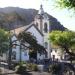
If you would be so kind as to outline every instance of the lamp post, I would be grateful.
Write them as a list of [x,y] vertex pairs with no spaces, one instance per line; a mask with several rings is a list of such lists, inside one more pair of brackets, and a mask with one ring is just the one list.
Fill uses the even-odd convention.
[[11,69],[11,65],[12,63],[11,59],[12,55],[12,42],[11,38],[10,29],[11,24],[9,24],[9,46],[8,51],[9,49],[8,54],[8,65],[9,69]]
[[20,50],[19,51],[20,55],[19,59],[20,57],[19,61],[21,66],[21,60],[22,62],[21,55],[22,57],[21,46],[21,41],[20,44]]
[[[9,28],[8,27],[9,31],[9,35],[10,33],[9,40],[9,46],[8,51],[9,49],[8,58],[8,63],[9,69],[11,69],[12,63],[12,58],[11,60],[12,55],[12,51],[13,41],[12,41],[10,32],[11,26],[14,21],[16,21],[17,17],[16,14],[14,17],[14,15],[10,17],[9,15],[7,16],[6,17],[6,23],[8,24]],[[13,24],[13,26],[14,26],[14,25]]]

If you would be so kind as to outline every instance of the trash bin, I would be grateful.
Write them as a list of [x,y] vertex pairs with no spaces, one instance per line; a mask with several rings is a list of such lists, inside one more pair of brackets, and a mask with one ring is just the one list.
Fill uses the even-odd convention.
[[41,73],[44,69],[44,65],[38,65],[38,69]]

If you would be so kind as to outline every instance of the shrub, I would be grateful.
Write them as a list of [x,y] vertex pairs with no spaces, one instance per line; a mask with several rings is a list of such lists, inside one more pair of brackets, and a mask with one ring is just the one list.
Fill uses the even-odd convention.
[[27,69],[31,70],[32,71],[38,71],[38,68],[36,64],[33,64],[31,63],[26,65]]
[[61,65],[59,64],[53,64],[49,66],[49,71],[53,73],[51,74],[59,74],[61,70]]
[[2,73],[2,69],[0,67],[0,75]]
[[33,64],[32,66],[32,70],[35,71],[39,70],[38,69],[36,64]]
[[26,64],[26,62],[22,61],[18,63],[20,64],[18,65],[23,66],[21,65]]
[[26,67],[29,71],[30,69],[31,71],[31,67],[32,63],[28,63],[27,62]]
[[26,71],[26,67],[24,66],[19,66],[18,70],[17,68],[17,73],[22,74],[24,74]]

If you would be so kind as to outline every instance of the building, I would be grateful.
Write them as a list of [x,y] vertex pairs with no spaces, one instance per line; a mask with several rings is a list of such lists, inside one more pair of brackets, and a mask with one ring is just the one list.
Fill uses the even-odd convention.
[[[15,34],[12,36],[12,41],[14,41],[17,40],[16,43],[15,41],[15,44],[19,45],[12,48],[12,57],[14,57],[13,60],[19,61],[20,59],[20,44],[19,39],[18,41],[17,38],[16,34],[17,36],[19,33],[20,32],[22,31],[29,32],[34,36],[36,36],[36,39],[40,45],[43,45],[43,35],[33,23],[31,23],[31,24],[26,27],[26,26],[19,29],[20,28],[15,29],[15,30],[16,36]],[[24,50],[21,50],[21,56],[22,54],[21,59],[24,61],[28,61],[29,59],[29,49],[27,50],[28,49]],[[41,56],[38,52],[37,54],[37,60],[42,59],[44,59],[45,55],[41,54]],[[10,31],[13,33],[13,30]],[[28,45],[28,43],[25,44]],[[40,41],[39,42],[39,40],[40,40]],[[18,32],[18,33],[17,33],[17,32]],[[13,44],[14,44],[14,43],[13,43]]]
[[[17,35],[21,32],[23,31],[28,32],[30,32],[34,37],[35,35],[36,39],[40,45],[44,46],[46,48],[47,54],[45,55],[46,54],[41,54],[41,56],[38,52],[37,55],[37,59],[40,60],[47,58],[47,59],[54,58],[54,60],[56,56],[57,58],[55,59],[60,59],[60,55],[59,57],[57,53],[59,52],[55,52],[55,54],[53,49],[52,51],[51,45],[48,39],[48,34],[51,30],[50,29],[50,23],[49,18],[47,14],[47,13],[44,12],[42,5],[40,6],[40,10],[39,10],[37,15],[35,17],[33,22],[28,25],[22,27],[12,30],[11,31],[12,34],[13,32],[12,41],[17,40],[16,34]],[[12,59],[18,61],[20,60],[20,47],[18,46],[14,47],[12,49]],[[24,61],[28,61],[29,59],[29,50],[28,49],[26,50],[22,50],[21,53],[21,59]],[[19,43],[21,42],[17,41],[14,43],[21,44]],[[14,34],[15,31],[15,36]]]

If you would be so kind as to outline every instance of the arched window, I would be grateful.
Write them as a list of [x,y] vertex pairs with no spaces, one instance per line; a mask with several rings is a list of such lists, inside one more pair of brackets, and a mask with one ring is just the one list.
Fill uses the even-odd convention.
[[24,55],[27,56],[27,51],[24,51]]
[[36,27],[38,28],[38,23],[36,23]]
[[16,45],[13,45],[13,48],[16,49]]
[[49,43],[45,42],[44,45],[46,49],[48,48],[48,44]]
[[48,31],[47,27],[48,29],[47,24],[46,22],[44,25],[44,32],[47,32]]
[[15,61],[16,57],[16,51],[13,51],[12,54],[12,59],[14,59]]

